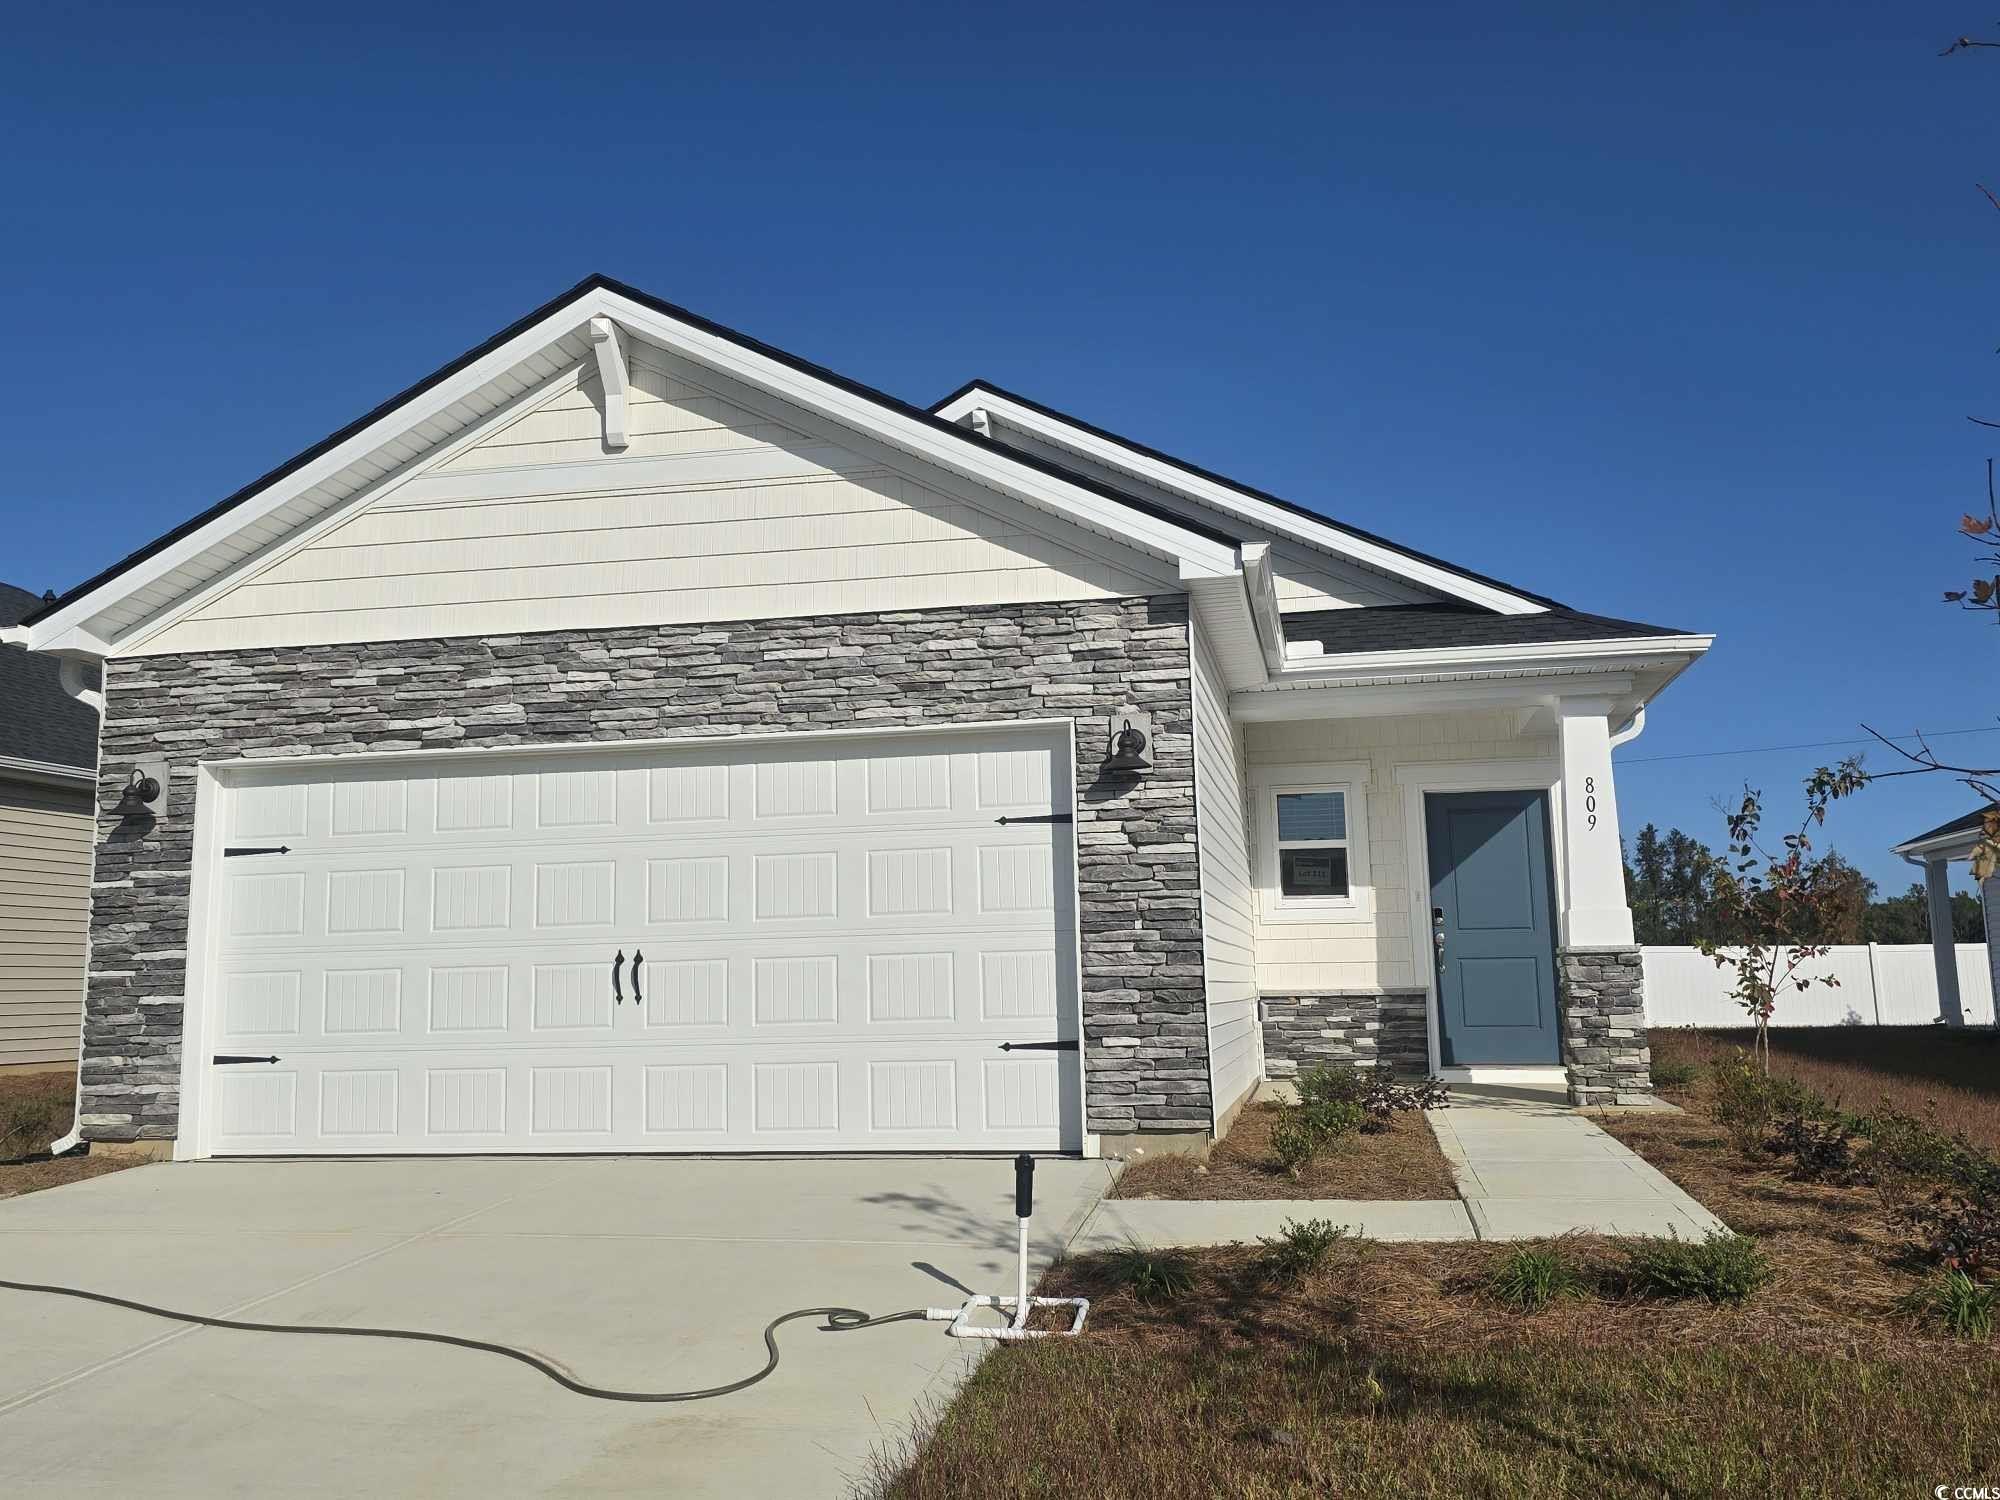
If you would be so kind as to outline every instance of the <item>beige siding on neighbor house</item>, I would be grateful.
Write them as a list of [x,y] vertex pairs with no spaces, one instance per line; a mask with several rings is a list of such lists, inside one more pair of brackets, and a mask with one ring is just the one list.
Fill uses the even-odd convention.
[[0,783],[0,1069],[73,1064],[77,1056],[84,976],[92,858],[93,794],[5,780]]
[[[1248,774],[1254,780],[1258,766],[1364,762],[1369,768],[1365,833],[1374,919],[1360,922],[1275,922],[1262,920],[1260,902],[1257,932],[1258,986],[1266,994],[1291,994],[1316,990],[1424,987],[1430,976],[1416,971],[1411,922],[1424,918],[1428,895],[1411,890],[1417,863],[1408,845],[1406,798],[1417,794],[1398,785],[1398,767],[1472,761],[1551,760],[1558,755],[1554,735],[1518,735],[1510,712],[1485,712],[1245,725]],[[1262,849],[1252,855],[1253,882],[1267,880]]]
[[1262,1051],[1257,1016],[1257,977],[1253,900],[1246,850],[1240,729],[1229,718],[1227,689],[1220,669],[1198,624],[1194,627],[1192,693],[1203,946],[1211,1072],[1215,1113],[1220,1121],[1262,1075]]
[[993,434],[997,440],[1118,488],[1169,511],[1218,528],[1246,542],[1268,541],[1280,608],[1287,611],[1435,601],[1437,594],[1358,566],[1298,542],[1271,535],[1244,521],[1215,511],[1139,477],[996,421]]
[[454,447],[353,513],[254,567],[134,648],[141,655],[265,646],[678,623],[1134,596],[1174,587],[1172,568],[1133,560],[1058,520],[875,450],[857,451],[788,406],[777,417],[664,368],[674,357],[638,345],[631,361],[630,448],[616,454],[603,447],[598,377],[574,372],[470,442]]

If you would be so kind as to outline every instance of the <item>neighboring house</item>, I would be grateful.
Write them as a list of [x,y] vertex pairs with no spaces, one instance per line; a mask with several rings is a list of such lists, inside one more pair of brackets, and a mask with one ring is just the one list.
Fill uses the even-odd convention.
[[[1924,870],[1941,1018],[1951,1025],[1964,1024],[1951,905],[1949,867],[1953,862],[1968,861],[1985,836],[1985,820],[2000,807],[1991,803],[1894,846],[1891,851]],[[1996,1002],[2000,1002],[2000,871],[1982,881],[1980,891],[1984,916],[1987,954]]]
[[[0,715],[0,1073],[74,1069],[78,1057],[89,911],[98,720],[94,706],[65,690],[61,662],[26,651],[12,627],[45,604],[41,595],[0,583]],[[76,668],[70,671],[80,691],[91,691]]]
[[926,412],[617,283],[595,277],[38,613],[33,646],[107,669],[101,821],[80,1127],[89,1140],[181,1154],[667,1150],[1117,1150],[1205,1144],[1269,1067],[1340,1054],[1463,1075],[1567,1076],[1578,1100],[1633,1098],[1649,1088],[1637,957],[1622,882],[1611,750],[1711,638],[1582,613],[1266,495],[978,382]]

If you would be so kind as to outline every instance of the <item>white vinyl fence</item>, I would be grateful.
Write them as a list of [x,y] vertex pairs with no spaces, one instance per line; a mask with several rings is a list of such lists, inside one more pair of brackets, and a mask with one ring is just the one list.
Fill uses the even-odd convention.
[[[1940,1016],[1933,951],[1929,944],[1836,946],[1801,971],[1815,978],[1830,973],[1840,981],[1834,988],[1815,983],[1803,992],[1788,990],[1777,998],[1772,1020],[1774,1027],[1812,1027],[1850,1025],[1926,1025]],[[1729,993],[1735,975],[1692,947],[1643,947],[1646,1017],[1649,1026],[1731,1027],[1751,1024]],[[1994,1023],[1994,992],[1986,944],[1958,944],[1956,950],[1960,995],[1966,1024]]]

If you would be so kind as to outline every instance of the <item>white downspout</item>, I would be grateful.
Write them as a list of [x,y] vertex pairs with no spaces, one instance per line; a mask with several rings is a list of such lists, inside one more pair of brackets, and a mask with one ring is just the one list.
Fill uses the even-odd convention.
[[[60,659],[59,679],[62,687],[71,697],[91,708],[97,716],[98,728],[93,757],[93,771],[100,762],[105,700],[102,684],[92,688],[83,662],[67,657]],[[82,1065],[84,1051],[88,1001],[88,981],[92,938],[87,926],[84,984],[79,1010],[77,1075],[75,1084],[72,1126],[68,1133],[50,1144],[51,1155],[59,1157],[76,1148],[81,1139]],[[97,843],[96,827],[97,786],[92,782],[91,882],[94,889]]]

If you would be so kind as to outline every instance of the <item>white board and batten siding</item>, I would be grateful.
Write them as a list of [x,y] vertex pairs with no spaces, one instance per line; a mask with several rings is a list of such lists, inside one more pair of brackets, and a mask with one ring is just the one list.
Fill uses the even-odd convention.
[[1261,1077],[1263,1062],[1259,1021],[1254,902],[1244,821],[1245,802],[1239,730],[1229,718],[1227,689],[1219,667],[1197,623],[1192,635],[1192,694],[1199,864],[1208,1039],[1215,1118],[1219,1124]]
[[1166,563],[1154,574],[1127,552],[1115,563],[1086,533],[1008,500],[849,443],[796,409],[759,410],[741,393],[720,394],[675,356],[632,341],[628,449],[604,448],[598,377],[573,371],[542,396],[442,450],[431,461],[221,585],[187,614],[127,648],[136,654],[762,618],[1122,597],[1177,589]]
[[86,958],[94,817],[93,791],[0,780],[0,1071],[51,1068],[76,1063]]
[[[1800,974],[1813,982],[1805,991],[1788,991],[1779,997],[1772,1016],[1773,1027],[1817,1027],[1866,1025],[1923,1026],[1939,1020],[1941,1006],[1931,945],[1839,945],[1801,967]],[[1729,993],[1734,975],[1693,947],[1649,946],[1643,948],[1646,1024],[1656,1027],[1736,1028],[1752,1024]],[[1955,958],[1964,1024],[1994,1024],[1994,987],[1987,944],[1957,944]],[[1828,975],[1840,981],[1834,987],[1817,982]]]
[[193,1089],[202,1097],[197,1154],[1082,1149],[1082,1108],[1078,1038],[1073,828],[1048,816],[1074,807],[1068,733],[1053,727],[1000,727],[935,734],[786,739],[605,752],[458,757],[348,769],[249,770],[221,794],[222,844],[272,852],[214,857],[208,869],[212,931]]

